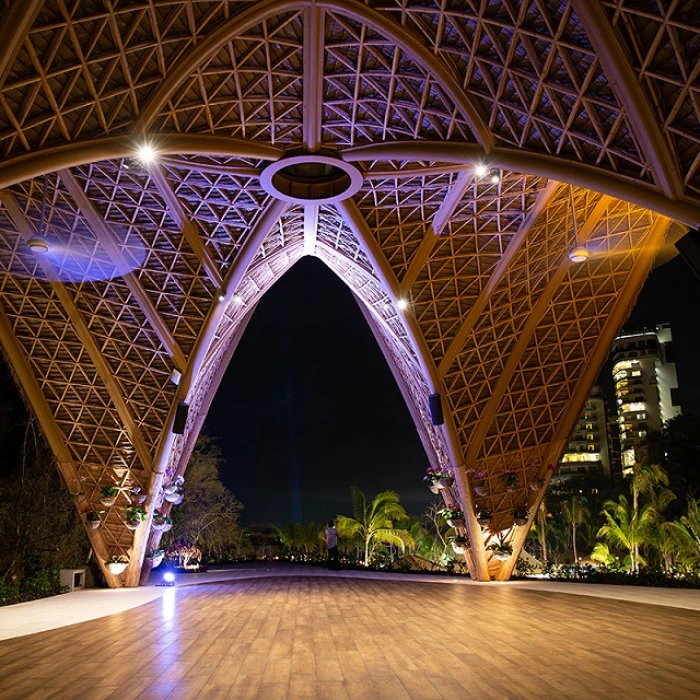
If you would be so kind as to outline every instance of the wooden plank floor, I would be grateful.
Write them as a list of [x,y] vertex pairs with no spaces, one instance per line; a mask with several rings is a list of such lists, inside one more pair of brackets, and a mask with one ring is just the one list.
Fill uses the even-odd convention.
[[229,698],[427,699],[436,698],[700,698],[700,612],[600,599],[519,590],[511,587],[459,586],[357,580],[285,577],[169,589],[163,599],[109,617],[0,643],[0,696],[1,700],[52,698],[84,699]]

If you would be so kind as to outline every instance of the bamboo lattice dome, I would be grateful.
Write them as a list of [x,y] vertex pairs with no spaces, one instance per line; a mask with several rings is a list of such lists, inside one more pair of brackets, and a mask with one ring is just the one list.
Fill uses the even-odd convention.
[[[454,466],[457,479],[450,497],[465,509],[471,571],[481,579],[509,577],[516,556],[500,563],[486,547],[499,532],[519,552],[529,527],[514,524],[513,510],[527,509],[531,520],[592,383],[674,221],[677,233],[700,222],[700,7],[692,0],[664,3],[533,0],[529,2],[459,2],[346,0],[229,2],[6,2],[2,3],[0,60],[0,336],[7,357],[49,440],[66,483],[86,492],[78,510],[98,507],[101,488],[115,479],[120,490],[100,529],[88,530],[98,558],[127,552],[131,563],[123,576],[106,573],[110,585],[137,585],[145,552],[160,536],[150,531],[152,510],[161,503],[164,469],[182,473],[214,392],[259,299],[302,255],[316,255],[351,287],[403,392],[432,464]],[[310,190],[280,198],[262,173],[321,173]],[[147,493],[148,518],[135,532],[127,528],[125,509],[137,484]],[[427,397],[441,394],[446,424],[432,425]],[[183,436],[171,431],[180,402],[190,406]],[[485,507],[493,514],[488,528],[479,527],[474,512]],[[325,183],[347,171],[358,187]],[[581,265],[569,258],[578,245],[590,255]],[[501,477],[508,471],[518,476],[514,490]],[[282,162],[302,155],[298,170]]]

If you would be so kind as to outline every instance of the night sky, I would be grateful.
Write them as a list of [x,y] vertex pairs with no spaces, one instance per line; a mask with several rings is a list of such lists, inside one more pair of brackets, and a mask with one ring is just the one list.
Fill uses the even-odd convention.
[[[432,496],[421,480],[427,460],[410,416],[389,369],[349,289],[322,262],[307,256],[291,269],[261,301],[243,337],[215,399],[207,421],[209,433],[218,437],[226,458],[222,478],[244,504],[243,522],[248,525],[327,519],[339,513],[350,514],[349,485],[358,484],[369,496],[388,488],[397,490],[409,511],[417,515],[425,509]],[[669,321],[673,328],[684,411],[700,412],[700,372],[697,359],[700,331],[688,308],[700,299],[700,283],[680,256],[651,273],[628,323],[636,327]]]
[[211,435],[218,437],[226,459],[222,478],[244,504],[243,522],[250,525],[272,521],[280,525],[292,521],[326,520],[340,513],[350,515],[350,486],[356,484],[370,496],[387,489],[396,489],[410,513],[421,514],[432,496],[421,480],[428,461],[404,401],[383,356],[348,287],[316,258],[304,257],[261,300],[236,351],[211,408],[206,425]]

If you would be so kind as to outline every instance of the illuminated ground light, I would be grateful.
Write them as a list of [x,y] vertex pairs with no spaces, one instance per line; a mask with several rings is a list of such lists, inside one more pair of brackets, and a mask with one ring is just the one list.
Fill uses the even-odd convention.
[[169,571],[164,573],[163,578],[163,585],[170,586],[174,586],[175,580],[175,574]]

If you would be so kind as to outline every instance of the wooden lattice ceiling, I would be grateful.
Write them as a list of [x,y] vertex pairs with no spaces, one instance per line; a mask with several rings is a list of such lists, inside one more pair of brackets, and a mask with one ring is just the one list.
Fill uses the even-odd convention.
[[[149,517],[134,533],[125,526],[126,487],[90,539],[100,559],[128,551],[130,566],[122,578],[106,573],[110,585],[137,584],[146,547],[158,543],[149,516],[160,501],[165,467],[182,472],[212,396],[258,300],[301,255],[317,255],[352,288],[404,394],[432,463],[455,466],[458,483],[449,495],[465,508],[471,572],[481,579],[508,577],[529,527],[513,524],[513,509],[529,508],[530,521],[611,340],[626,316],[672,221],[697,226],[700,221],[700,8],[694,0],[660,3],[533,0],[529,2],[304,1],[115,3],[14,0],[2,3],[0,65],[0,330],[4,350],[53,447],[66,482],[86,492],[80,511],[97,506],[100,488],[113,478],[148,492]],[[260,171],[290,152],[327,153],[360,169],[363,186],[354,196],[335,203],[291,204],[271,196],[260,184]],[[493,560],[486,545],[498,532],[514,545],[515,556],[503,563]],[[427,406],[431,393],[442,395],[446,425],[433,426]],[[171,433],[177,404],[191,405],[184,436]],[[141,144],[152,144],[158,158],[148,167],[135,157]],[[585,264],[572,264],[568,253],[581,244],[592,254]],[[50,242],[49,254],[32,252],[26,241],[40,236]],[[498,183],[474,173],[480,161],[498,172]],[[489,527],[481,529],[474,513],[484,507],[493,514]],[[518,474],[518,487],[507,490],[500,476],[507,470]]]

